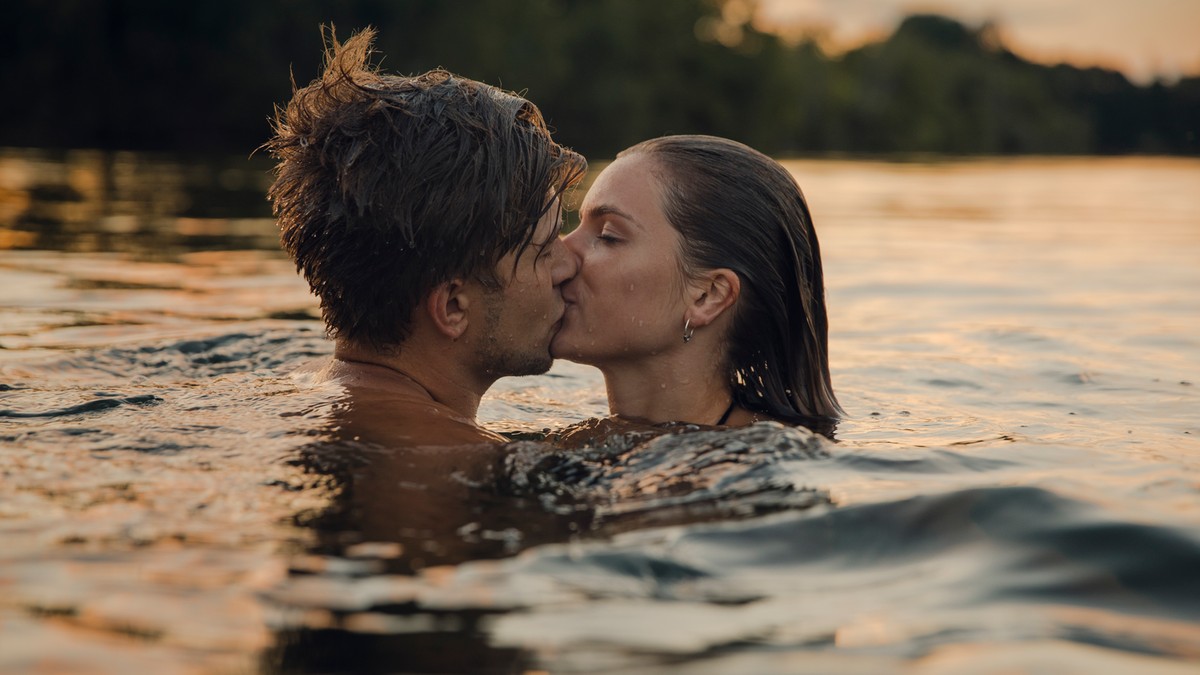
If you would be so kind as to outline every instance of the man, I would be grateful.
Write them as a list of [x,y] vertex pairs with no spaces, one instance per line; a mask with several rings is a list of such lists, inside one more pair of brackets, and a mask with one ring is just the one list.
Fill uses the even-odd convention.
[[336,422],[356,439],[405,446],[455,445],[504,439],[477,426],[475,416],[482,394],[501,376],[545,373],[552,361],[548,348],[564,313],[560,285],[575,274],[577,263],[558,238],[561,194],[580,180],[587,166],[583,157],[554,143],[536,106],[520,97],[437,69],[415,77],[384,76],[368,64],[374,32],[368,29],[342,44],[331,38],[323,75],[302,89],[276,117],[275,134],[266,146],[278,160],[277,178],[269,193],[281,228],[283,244],[320,300],[324,321],[335,346],[332,359],[313,375],[317,381],[338,384],[349,394]]

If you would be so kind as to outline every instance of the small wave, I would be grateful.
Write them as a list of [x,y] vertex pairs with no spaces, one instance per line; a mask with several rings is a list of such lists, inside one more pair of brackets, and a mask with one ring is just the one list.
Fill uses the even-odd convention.
[[40,411],[23,411],[8,409],[0,409],[0,418],[50,418],[74,415],[100,411],[116,408],[123,405],[145,405],[160,402],[161,398],[154,395],[139,395],[135,396],[116,398],[99,398],[83,403],[67,407]]
[[254,333],[240,332],[165,343],[87,351],[66,358],[18,368],[20,378],[29,380],[44,373],[52,373],[60,381],[64,376],[75,381],[84,381],[95,377],[110,382],[115,376],[124,380],[136,378],[177,381],[204,380],[228,374],[259,372],[275,372],[296,367],[310,359],[329,355],[329,343],[320,331],[302,328],[270,330]]
[[[861,450],[856,452],[840,453],[832,458],[835,463],[856,471],[907,474],[955,474],[993,471],[1015,466],[1017,462],[1001,459],[981,457],[945,450],[938,450],[914,456],[903,456],[885,455]],[[1012,438],[1004,435],[998,437],[954,443],[950,445],[959,446],[992,443],[997,441],[1012,442]]]

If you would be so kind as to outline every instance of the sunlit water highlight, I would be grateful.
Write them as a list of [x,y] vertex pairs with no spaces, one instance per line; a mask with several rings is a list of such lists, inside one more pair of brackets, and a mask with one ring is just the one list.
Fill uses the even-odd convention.
[[338,394],[309,387],[291,371],[328,353],[311,297],[273,245],[272,225],[261,209],[262,176],[249,171],[136,156],[20,154],[0,158],[0,337],[0,670],[98,672],[823,672],[923,671],[1192,672],[1200,661],[1200,222],[1200,161],[1156,159],[1009,160],[918,164],[818,161],[789,163],[812,203],[826,261],[835,385],[849,414],[832,443],[802,431],[766,426],[652,438],[636,434],[597,448],[550,452],[530,435],[604,414],[602,384],[594,370],[562,362],[545,376],[501,381],[480,410],[489,427],[521,436],[497,470],[498,483],[446,513],[449,535],[399,531],[397,505],[430,504],[385,448],[320,443],[338,412]]

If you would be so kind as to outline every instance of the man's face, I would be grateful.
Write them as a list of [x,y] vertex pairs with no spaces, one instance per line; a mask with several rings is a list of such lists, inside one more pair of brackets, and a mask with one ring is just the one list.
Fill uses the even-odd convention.
[[552,364],[549,345],[561,326],[564,309],[560,286],[574,276],[577,270],[577,262],[558,236],[561,223],[560,205],[557,198],[538,224],[530,247],[525,250],[514,266],[518,254],[510,253],[499,260],[496,274],[506,285],[500,290],[484,294],[484,335],[479,352],[482,367],[487,374],[496,377],[545,373]]

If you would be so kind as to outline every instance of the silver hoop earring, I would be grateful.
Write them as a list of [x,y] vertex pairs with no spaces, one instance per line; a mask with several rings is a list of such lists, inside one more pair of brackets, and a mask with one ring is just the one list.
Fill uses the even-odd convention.
[[694,328],[691,328],[690,323],[690,319],[686,319],[683,334],[683,342],[686,343],[690,342],[693,337],[694,333]]

